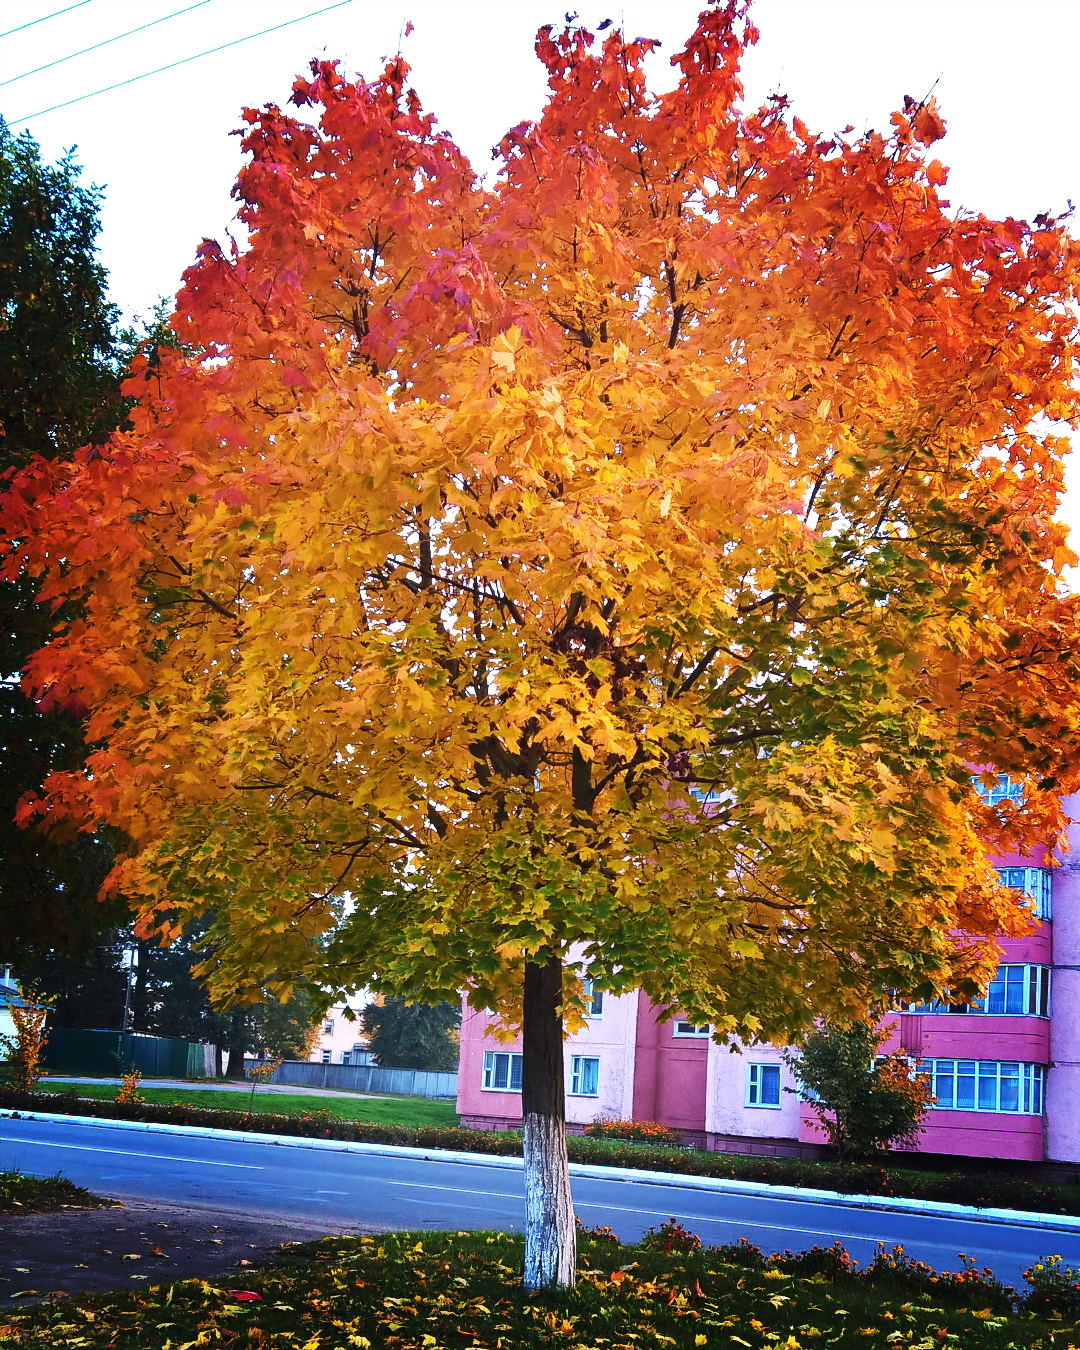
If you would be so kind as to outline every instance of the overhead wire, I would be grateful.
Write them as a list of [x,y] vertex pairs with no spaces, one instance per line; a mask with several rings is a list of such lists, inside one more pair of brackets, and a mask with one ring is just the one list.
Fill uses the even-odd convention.
[[337,0],[337,2],[267,29],[238,38],[208,50],[127,79],[103,88],[29,114],[7,119],[9,125],[28,121],[32,119],[73,105],[126,86],[146,78],[163,73],[256,38],[282,29],[302,21],[350,4],[353,0]]
[[94,45],[50,62],[40,67],[0,81],[0,87],[4,87],[18,81],[99,49],[110,44],[158,25],[172,18],[180,16],[212,2],[209,0],[197,0],[197,3],[154,20],[128,31],[106,39]]
[[79,0],[79,3],[67,7],[63,9],[41,17],[0,34],[0,39],[2,39],[68,12],[86,5],[91,0]]

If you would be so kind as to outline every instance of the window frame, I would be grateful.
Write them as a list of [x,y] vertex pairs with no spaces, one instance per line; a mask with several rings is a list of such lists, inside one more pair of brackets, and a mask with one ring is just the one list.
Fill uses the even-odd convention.
[[699,1028],[685,1019],[675,1019],[673,1023],[672,1037],[683,1039],[704,1039],[709,1037],[711,1033],[711,1028],[708,1024]]
[[[778,1063],[762,1061],[751,1061],[746,1064],[744,1092],[744,1105],[750,1109],[781,1109],[783,1093],[782,1066]],[[765,1071],[774,1071],[775,1076],[777,1100],[773,1102],[760,1100],[765,1084]]]
[[583,978],[582,982],[585,1007],[584,1015],[590,1019],[599,1019],[603,1018],[604,991],[595,989],[593,978]]
[[[906,1003],[901,1008],[901,1012],[928,1015],[1014,1016],[1049,1018],[1051,1014],[1051,966],[1037,963],[1006,962],[1000,964],[985,996],[972,1005],[964,1004],[949,1004],[937,999],[928,1003]],[[1018,988],[1021,1009],[1009,1008],[1008,1004]],[[990,1006],[1000,1000],[1001,1007]]]
[[[986,1061],[955,1058],[947,1059],[929,1058],[919,1062],[918,1075],[929,1079],[929,1085],[937,1099],[930,1109],[1001,1115],[1024,1115],[1042,1117],[1045,1112],[1045,1065],[1019,1061]],[[1014,1087],[1016,1105],[1001,1105],[1002,1100],[1012,1098]],[[957,1102],[961,1096],[966,1098],[964,1105]]]
[[[597,1055],[572,1055],[570,1061],[570,1080],[566,1095],[577,1097],[599,1097],[600,1059]],[[588,1072],[583,1066],[592,1064],[593,1086],[592,1090],[586,1090],[582,1085],[583,1076],[587,1079]]]
[[1045,867],[1024,866],[996,868],[1000,884],[1009,888],[1022,891],[1033,903],[1035,917],[1045,921],[1052,921],[1052,869]]
[[[485,1052],[482,1065],[481,1090],[485,1091],[520,1094],[522,1073],[522,1052],[490,1050]],[[500,1087],[493,1081],[497,1076],[497,1062],[501,1057],[507,1060],[506,1077],[506,1085]]]
[[323,1022],[322,1031],[322,1035],[327,1036],[332,1036],[334,1033],[334,1029],[335,1023],[333,1019],[328,1019]]

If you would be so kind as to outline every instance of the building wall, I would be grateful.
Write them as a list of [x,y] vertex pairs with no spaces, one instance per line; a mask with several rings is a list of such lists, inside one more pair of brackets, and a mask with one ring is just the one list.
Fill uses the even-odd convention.
[[1053,902],[1051,926],[1053,936],[1052,1013],[1050,1032],[1050,1066],[1047,1077],[1046,1132],[1046,1157],[1051,1161],[1080,1162],[1080,795],[1066,799],[1065,806],[1071,819],[1070,832],[1071,850],[1063,855],[1053,877]]
[[[714,1145],[719,1137],[737,1137],[785,1142],[793,1142],[799,1139],[799,1106],[793,1074],[783,1059],[781,1047],[765,1046],[731,1048],[710,1042],[708,1050],[708,1078],[706,1094],[705,1127]],[[775,1107],[747,1105],[747,1084],[750,1065],[780,1065],[781,1090],[779,1105]]]
[[[369,1062],[366,1052],[366,1039],[359,1017],[351,1021],[344,1015],[347,1005],[337,1004],[329,1009],[319,1025],[319,1035],[308,1057],[309,1062],[321,1062],[338,1064],[350,1062],[357,1063]],[[365,1053],[357,1056],[357,1047]],[[343,1059],[346,1054],[349,1058]]]
[[[566,1039],[564,1058],[567,1085],[566,1111],[569,1124],[583,1126],[598,1116],[629,1117],[633,1110],[638,992],[617,996],[605,994],[601,1015],[590,1017],[585,1028]],[[493,1015],[463,1005],[459,1070],[458,1111],[464,1125],[480,1128],[510,1128],[519,1125],[522,1119],[521,1092],[484,1088],[484,1056],[490,1052],[521,1053],[520,1037],[502,1043],[492,1035],[499,1022]],[[580,1096],[570,1095],[572,1059],[576,1054],[599,1060],[598,1089],[596,1095]]]
[[635,1051],[636,1069],[633,1085],[632,1110],[626,1113],[637,1120],[656,1121],[685,1132],[701,1132],[705,1130],[707,1071],[709,1037],[679,1035],[677,1018],[660,1021],[661,1011],[642,994],[638,1000],[635,1033]]

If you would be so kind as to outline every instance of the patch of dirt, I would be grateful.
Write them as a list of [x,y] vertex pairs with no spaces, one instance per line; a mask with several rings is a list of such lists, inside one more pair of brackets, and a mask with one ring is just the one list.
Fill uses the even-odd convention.
[[[0,1306],[32,1301],[37,1297],[74,1295],[91,1291],[131,1289],[191,1278],[210,1278],[241,1274],[246,1266],[282,1260],[284,1243],[310,1241],[329,1235],[325,1226],[299,1218],[255,1216],[202,1208],[162,1206],[133,1201],[123,1207],[102,1210],[76,1209],[22,1215],[5,1212],[0,1237]],[[345,1230],[351,1233],[371,1233],[383,1230],[358,1225]]]

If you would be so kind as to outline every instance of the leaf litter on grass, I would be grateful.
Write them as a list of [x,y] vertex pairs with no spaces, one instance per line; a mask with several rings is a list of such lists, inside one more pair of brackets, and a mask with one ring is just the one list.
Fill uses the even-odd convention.
[[580,1280],[575,1290],[528,1295],[520,1285],[522,1239],[506,1233],[399,1233],[284,1245],[281,1265],[243,1271],[243,1289],[222,1281],[191,1280],[125,1294],[43,1304],[0,1315],[0,1341],[15,1348],[44,1345],[96,1350],[189,1350],[205,1345],[323,1350],[610,1350],[676,1350],[703,1346],[729,1350],[982,1350],[1073,1350],[1076,1326],[1026,1313],[1021,1295],[966,1264],[960,1272],[940,1275],[894,1248],[861,1270],[837,1247],[766,1258],[748,1243],[696,1250],[675,1250],[663,1239],[666,1226],[636,1246],[623,1246],[602,1231],[582,1234]]

